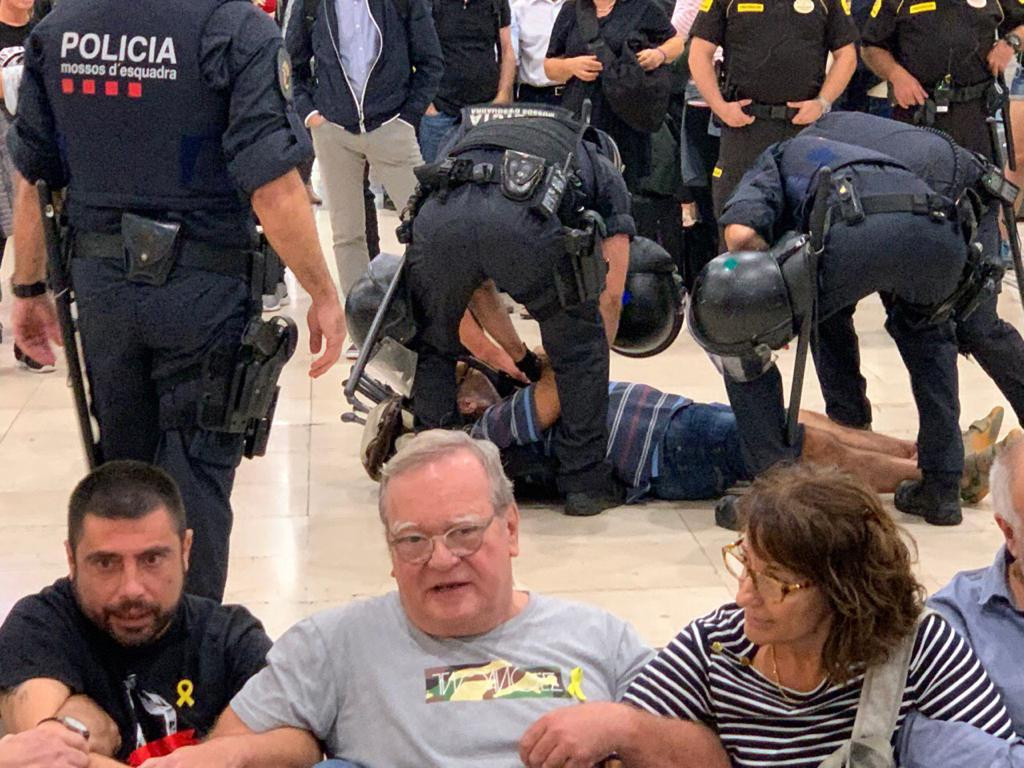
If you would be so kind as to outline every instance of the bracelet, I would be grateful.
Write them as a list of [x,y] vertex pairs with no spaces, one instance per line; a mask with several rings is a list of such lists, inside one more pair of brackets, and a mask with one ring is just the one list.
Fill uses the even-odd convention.
[[661,64],[664,65],[667,61],[667,55],[664,51],[664,50],[659,47],[656,47],[655,50],[662,54],[663,58],[663,60]]
[[18,284],[11,280],[11,289],[14,296],[18,298],[24,299],[36,297],[46,293],[47,287],[45,281],[37,281],[33,283],[25,284]]

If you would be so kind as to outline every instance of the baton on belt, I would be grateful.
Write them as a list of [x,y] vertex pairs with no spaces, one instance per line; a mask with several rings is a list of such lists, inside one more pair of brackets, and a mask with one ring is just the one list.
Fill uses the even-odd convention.
[[[1000,196],[999,201],[1008,240],[1010,247],[1015,275],[1022,308],[1024,308],[1024,264],[1017,227],[1015,205],[1004,196]],[[999,140],[997,123],[995,117],[990,117],[987,121],[996,167],[1001,168],[1009,162],[1003,155],[1002,146]],[[1008,131],[1008,147],[1012,145],[1009,139],[1010,134]],[[1004,119],[1009,109],[1004,108]],[[1008,150],[1009,156],[1012,160],[1012,152]]]
[[75,298],[58,216],[57,205],[53,194],[46,182],[40,181],[36,184],[42,213],[42,224],[46,248],[48,279],[53,292],[67,366],[67,380],[72,392],[83,446],[89,468],[94,469],[103,463],[101,447],[94,434],[89,397],[85,379],[83,359],[80,351],[76,324],[72,308]]

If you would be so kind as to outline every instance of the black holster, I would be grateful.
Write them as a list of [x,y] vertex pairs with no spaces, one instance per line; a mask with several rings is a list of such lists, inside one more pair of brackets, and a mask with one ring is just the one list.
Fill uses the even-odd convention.
[[294,321],[286,317],[277,316],[268,321],[255,317],[246,328],[239,349],[215,348],[204,361],[202,371],[202,391],[197,416],[198,426],[209,431],[245,435],[245,456],[251,458],[265,453],[279,391],[278,380],[284,366],[294,353],[298,339],[298,330]]
[[554,282],[560,306],[565,309],[596,300],[604,290],[607,272],[607,264],[603,256],[601,244],[606,234],[604,223],[600,216],[592,211],[585,211],[583,215],[583,226],[579,228],[565,228],[563,238],[569,270],[565,270],[562,265],[557,265],[553,271]]
[[158,221],[130,213],[124,213],[121,220],[121,227],[126,263],[126,279],[131,282],[154,286],[162,286],[166,281],[174,265],[177,254],[177,245],[181,227],[180,223]]

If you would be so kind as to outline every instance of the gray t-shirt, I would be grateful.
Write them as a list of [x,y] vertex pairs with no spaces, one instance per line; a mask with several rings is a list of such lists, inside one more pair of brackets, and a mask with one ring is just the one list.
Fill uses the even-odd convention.
[[268,655],[268,666],[252,678],[230,704],[249,729],[260,732],[287,725],[311,731],[324,745],[328,756],[351,760],[372,768],[443,766],[447,768],[509,768],[522,765],[517,756],[518,742],[528,727],[548,711],[575,704],[581,691],[588,701],[618,700],[652,654],[629,624],[596,607],[532,594],[522,613],[484,635],[462,638],[436,638],[420,631],[407,620],[396,591],[381,597],[358,601],[308,617],[283,635]]

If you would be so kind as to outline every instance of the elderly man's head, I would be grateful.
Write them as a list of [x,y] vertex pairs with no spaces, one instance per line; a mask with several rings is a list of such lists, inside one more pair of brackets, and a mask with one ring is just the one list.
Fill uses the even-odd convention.
[[997,456],[991,471],[990,482],[993,506],[997,522],[1005,535],[1008,551],[1020,562],[1024,557],[1024,439],[1011,444]]
[[518,511],[496,447],[457,431],[433,430],[421,433],[404,445],[382,470],[379,507],[391,551],[392,569],[406,614],[417,627],[430,635],[451,637],[485,633],[512,617],[517,611],[510,559],[518,554]]

